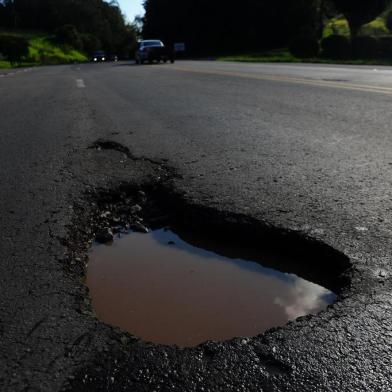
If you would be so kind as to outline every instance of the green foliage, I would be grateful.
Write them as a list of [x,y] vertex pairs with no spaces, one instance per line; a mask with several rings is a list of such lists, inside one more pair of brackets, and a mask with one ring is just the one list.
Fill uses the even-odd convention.
[[1,55],[0,57],[0,70],[3,69],[8,69],[12,68],[12,66],[8,61],[4,60],[1,59]]
[[301,34],[303,35],[299,35],[292,40],[289,45],[289,50],[292,55],[299,58],[308,58],[317,57],[320,49],[319,44],[317,39],[311,36]]
[[326,58],[335,59],[346,59],[350,57],[351,51],[350,42],[347,37],[339,35],[331,35],[321,40],[322,56]]
[[[96,37],[95,43],[99,42],[103,50],[114,53],[127,52],[136,41],[135,33],[130,37],[129,32],[133,30],[126,25],[120,9],[116,1],[93,0],[8,0],[4,2],[0,0],[0,4],[4,4],[0,8],[0,27],[9,29],[38,30],[52,33],[56,32],[59,40],[70,46],[77,48],[81,47],[85,41],[80,36],[85,34]],[[71,28],[60,31],[66,25],[73,25],[79,34],[79,38]],[[91,38],[86,46],[90,47],[94,46]],[[124,36],[131,40],[125,42]]]
[[[308,59],[300,59],[291,55],[291,54],[285,51],[277,51],[273,51],[259,54],[243,54],[232,56],[219,57],[218,59],[222,61],[232,61],[256,63],[262,63],[266,62],[269,63],[274,62],[278,63],[282,62],[287,63],[304,63],[308,62]],[[346,59],[344,60],[340,59],[336,59],[317,57],[319,58],[312,58],[312,63],[329,64],[344,64],[367,65],[392,65],[392,59]]]
[[[330,35],[342,35],[350,38],[350,29],[347,20],[344,18],[335,17],[327,21],[323,33],[323,37],[327,37]],[[360,28],[358,33],[361,35],[379,36],[383,36],[388,34],[388,30],[386,26],[385,18],[379,17],[364,25]]]
[[[331,35],[343,35],[346,37],[350,37],[350,28],[346,19],[342,17],[336,17],[329,20],[325,25],[323,33],[323,38],[327,37]],[[363,35],[370,35],[376,37],[381,36],[385,36],[388,32],[385,19],[384,17],[379,17],[362,26],[359,30],[358,34]]]
[[360,0],[362,1],[354,0],[333,0],[336,7],[346,18],[350,27],[351,35],[353,37],[357,36],[360,29],[363,25],[372,21],[384,11],[391,2],[391,0]]
[[62,64],[87,61],[87,58],[82,53],[76,50],[71,49],[71,50],[61,47],[55,44],[51,38],[46,36],[36,36],[30,40],[29,54],[26,60],[31,63],[38,64],[49,64],[47,65]]
[[71,25],[64,25],[60,27],[58,27],[55,31],[55,38],[56,42],[62,45],[68,45],[75,49],[82,49],[83,45],[80,35],[75,26]]
[[282,62],[289,63],[302,61],[286,51],[274,50],[268,52],[256,54],[243,54],[231,56],[225,56],[217,58],[222,61],[229,61],[257,63],[264,62],[274,62],[278,63]]
[[327,22],[325,26],[323,34],[323,38],[325,38],[331,35],[338,35],[348,37],[350,36],[350,29],[347,20],[343,18],[334,17]]
[[359,33],[361,35],[367,35],[377,37],[382,36],[386,36],[384,35],[388,34],[388,29],[386,25],[386,21],[384,17],[379,17],[368,23],[364,25],[360,28]]
[[11,34],[6,34],[2,33],[4,34],[0,34],[0,52],[11,64],[16,63],[20,63],[22,59],[28,55],[28,41],[23,37],[17,35]]
[[379,50],[378,41],[374,37],[366,36],[356,36],[351,40],[352,54],[353,58],[359,59],[363,58],[368,59],[376,58],[379,54]]
[[[37,33],[16,32],[11,34],[27,41],[28,43],[28,52],[17,65],[24,66],[56,64],[62,64],[78,62],[83,62],[87,60],[86,56],[80,52],[76,50],[63,47],[56,44],[53,37]],[[0,68],[8,68],[17,64],[15,63],[11,64],[7,61],[0,61]]]

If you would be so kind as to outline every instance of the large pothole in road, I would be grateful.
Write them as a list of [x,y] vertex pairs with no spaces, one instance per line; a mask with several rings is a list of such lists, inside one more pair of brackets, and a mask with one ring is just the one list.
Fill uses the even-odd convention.
[[[180,207],[181,202],[164,203],[166,210],[159,206],[160,195],[155,195],[142,203],[136,204],[128,197],[122,197],[129,205],[120,207],[123,227],[116,226],[114,241],[103,244],[95,243],[90,251],[86,283],[89,288],[93,308],[98,318],[107,323],[121,328],[146,341],[162,344],[173,344],[184,347],[194,346],[208,340],[224,340],[239,336],[249,337],[257,335],[272,327],[280,326],[300,316],[318,313],[336,300],[336,295],[343,283],[343,274],[349,263],[345,256],[324,245],[287,232],[264,227],[260,223],[241,216],[233,216],[194,206]],[[100,215],[118,222],[115,211],[119,209],[105,202],[105,211]],[[110,232],[108,238],[98,237],[102,243],[110,239]],[[124,211],[130,211],[130,217],[124,216]],[[123,225],[129,217],[129,224]]]
[[[99,319],[128,331],[145,340],[157,343],[193,346],[208,340],[223,340],[239,336],[254,336],[272,327],[284,325],[287,321],[311,313],[317,313],[336,299],[335,294],[325,288],[292,274],[283,273],[263,266],[249,259],[237,258],[238,254],[244,253],[240,247],[210,243],[210,250],[203,249],[203,243],[196,237],[192,237],[192,244],[186,241],[178,234],[167,228],[144,233],[131,233],[115,240],[111,246],[97,245],[91,251],[87,279],[94,309]],[[271,255],[263,255],[271,261]]]

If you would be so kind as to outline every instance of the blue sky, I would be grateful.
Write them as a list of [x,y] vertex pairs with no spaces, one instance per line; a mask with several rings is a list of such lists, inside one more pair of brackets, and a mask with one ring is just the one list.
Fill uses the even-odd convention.
[[128,20],[128,21],[132,22],[133,21],[135,16],[139,15],[144,13],[144,9],[142,4],[144,0],[118,0],[118,2],[120,6],[122,11],[125,15]]

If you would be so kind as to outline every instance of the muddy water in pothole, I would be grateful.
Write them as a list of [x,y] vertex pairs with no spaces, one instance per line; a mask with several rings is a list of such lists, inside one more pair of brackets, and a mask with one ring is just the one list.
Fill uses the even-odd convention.
[[156,343],[184,346],[194,346],[207,340],[223,340],[239,336],[254,336],[274,326],[282,326],[288,321],[309,313],[317,313],[335,300],[336,296],[327,289],[292,274],[282,273],[251,261],[227,257],[190,245],[169,229],[158,229],[147,234],[131,233],[115,240],[111,246],[95,245],[91,250],[86,283],[89,288],[94,310],[98,318],[109,324],[120,327],[144,340]]

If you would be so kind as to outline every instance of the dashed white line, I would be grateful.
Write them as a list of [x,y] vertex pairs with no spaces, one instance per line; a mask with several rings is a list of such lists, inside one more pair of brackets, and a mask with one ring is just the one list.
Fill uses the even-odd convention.
[[18,70],[6,73],[4,73],[0,74],[0,78],[3,78],[13,76],[22,73],[30,72],[32,69],[33,68],[28,68],[26,69]]
[[83,79],[76,79],[76,82],[77,88],[84,88],[86,87],[84,82]]

